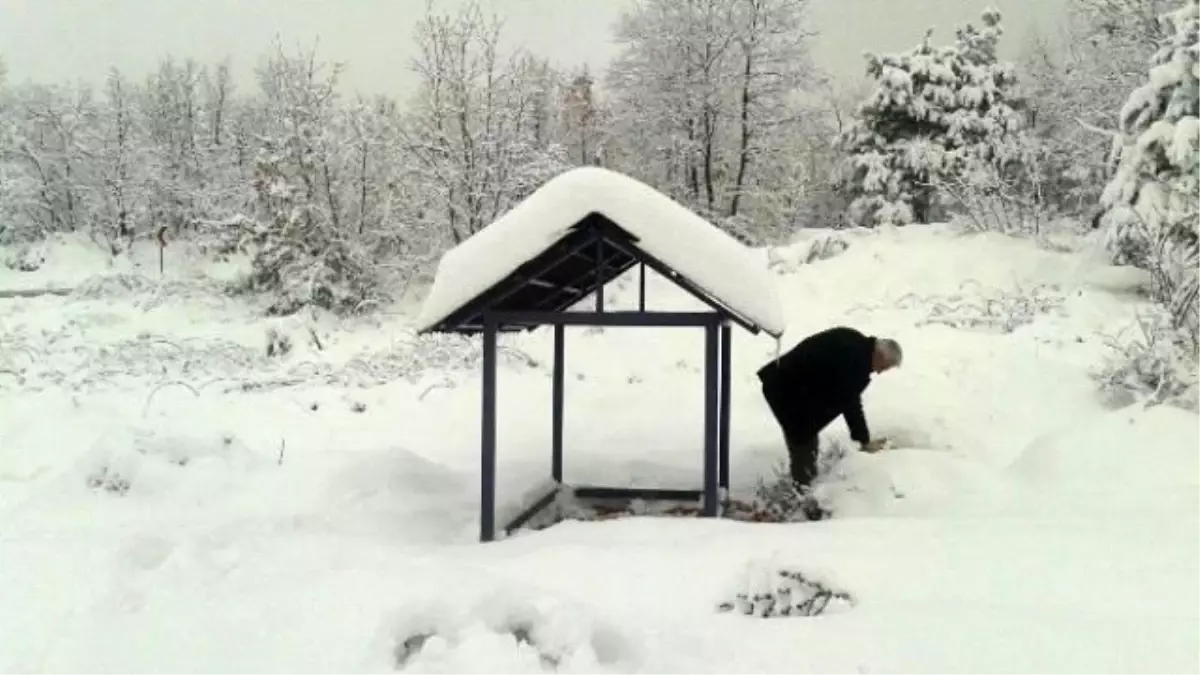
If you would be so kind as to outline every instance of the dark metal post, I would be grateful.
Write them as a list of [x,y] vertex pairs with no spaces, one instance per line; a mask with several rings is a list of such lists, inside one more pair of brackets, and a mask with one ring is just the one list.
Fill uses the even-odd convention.
[[645,291],[646,289],[645,284],[646,280],[645,276],[646,268],[645,262],[641,261],[639,265],[639,312],[645,312]]
[[714,315],[713,320],[705,326],[705,373],[704,494],[703,514],[708,517],[718,516],[718,442],[719,428],[718,339],[718,316]]
[[595,259],[596,312],[604,312],[604,269],[603,271],[604,238],[597,233],[595,245]]
[[552,478],[557,482],[561,483],[563,479],[563,414],[564,410],[565,350],[565,327],[562,323],[554,325],[554,333],[552,389]]
[[484,315],[483,347],[481,457],[480,539],[485,542],[493,541],[495,533],[495,485],[496,453],[496,387],[497,371],[496,356],[497,326],[496,319],[490,315]]
[[719,463],[719,486],[727,491],[729,487],[729,466],[731,403],[730,397],[731,385],[731,368],[732,334],[731,327],[728,322],[722,322],[720,333],[720,415],[718,447]]

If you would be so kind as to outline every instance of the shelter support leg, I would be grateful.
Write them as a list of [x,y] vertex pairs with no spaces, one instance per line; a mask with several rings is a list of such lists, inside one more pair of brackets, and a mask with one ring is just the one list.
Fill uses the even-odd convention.
[[563,482],[563,444],[564,414],[565,354],[565,326],[557,323],[554,327],[552,390],[552,479],[558,483]]
[[718,445],[719,467],[719,487],[725,491],[728,500],[729,479],[729,469],[731,403],[730,397],[731,387],[731,369],[732,333],[731,326],[727,323],[722,323],[720,331],[720,416]]
[[497,365],[496,361],[497,325],[494,318],[484,318],[483,345],[481,456],[480,538],[484,543],[495,539],[496,404]]
[[718,451],[720,391],[718,379],[719,335],[717,322],[713,321],[705,326],[705,378],[704,487],[703,514],[707,517],[714,517],[718,515],[718,488],[719,460]]

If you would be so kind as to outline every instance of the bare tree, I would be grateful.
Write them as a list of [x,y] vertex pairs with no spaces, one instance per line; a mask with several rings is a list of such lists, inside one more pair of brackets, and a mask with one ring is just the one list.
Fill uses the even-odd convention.
[[610,69],[608,79],[613,109],[612,131],[622,146],[613,163],[735,230],[746,230],[746,221],[772,220],[768,228],[778,225],[777,192],[791,187],[796,172],[805,169],[780,155],[805,128],[801,123],[807,114],[798,96],[816,82],[807,47],[812,34],[806,25],[804,1],[786,0],[640,0],[618,21],[617,41],[624,47]]
[[404,148],[424,169],[429,190],[440,205],[451,241],[460,242],[478,231],[519,199],[529,183],[539,183],[565,166],[565,152],[545,135],[545,124],[553,118],[547,108],[551,100],[546,94],[554,77],[546,63],[519,50],[505,58],[498,49],[502,25],[496,18],[485,18],[477,3],[469,3],[454,15],[439,15],[430,9],[415,31],[420,54],[412,65],[420,80],[420,89],[403,127]]

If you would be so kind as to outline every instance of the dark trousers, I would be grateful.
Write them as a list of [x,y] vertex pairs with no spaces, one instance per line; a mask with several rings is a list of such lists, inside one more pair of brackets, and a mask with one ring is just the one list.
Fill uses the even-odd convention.
[[816,476],[819,447],[819,439],[816,432],[801,427],[797,423],[805,413],[804,402],[793,396],[788,396],[774,388],[764,385],[763,390],[764,397],[783,433],[789,457],[790,474],[795,483],[801,487],[809,485]]
[[809,485],[817,475],[817,463],[819,451],[819,438],[814,436],[797,441],[784,437],[787,442],[791,475],[794,482],[801,487]]

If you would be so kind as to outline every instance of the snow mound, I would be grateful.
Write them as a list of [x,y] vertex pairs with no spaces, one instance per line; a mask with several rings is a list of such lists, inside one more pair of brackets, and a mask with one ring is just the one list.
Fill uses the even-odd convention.
[[337,464],[331,466],[312,490],[319,500],[311,511],[327,528],[387,539],[400,538],[407,543],[471,540],[477,531],[477,486],[461,473],[402,448],[387,447],[381,450],[345,451],[339,453]]
[[1065,496],[1099,498],[1107,501],[1134,498],[1143,501],[1182,493],[1194,495],[1200,486],[1200,431],[1195,413],[1168,406],[1143,407],[1135,405],[1097,416],[1088,423],[1074,423],[1065,429],[1045,434],[1030,444],[1009,467],[1009,471],[1035,488]]
[[425,601],[407,605],[391,619],[385,633],[390,636],[393,666],[400,671],[446,673],[476,672],[484,662],[490,672],[523,673],[563,672],[633,672],[640,661],[639,651],[631,640],[614,626],[597,619],[587,606],[542,595],[535,595],[510,588],[468,592],[447,588]]
[[173,494],[214,494],[227,489],[237,477],[270,464],[269,460],[256,455],[234,436],[211,430],[164,432],[147,426],[113,427],[99,437],[82,461],[85,482],[88,487],[115,495],[162,496]]
[[945,515],[985,512],[1004,503],[1003,498],[1007,493],[1004,482],[996,477],[995,468],[957,456],[948,450],[932,448],[911,447],[884,450],[874,454],[850,451],[813,489],[813,495],[819,504],[836,518],[890,515]]
[[1150,273],[1137,267],[1109,265],[1092,269],[1084,278],[1085,283],[1097,289],[1116,294],[1141,294],[1147,292],[1151,288],[1152,282]]

